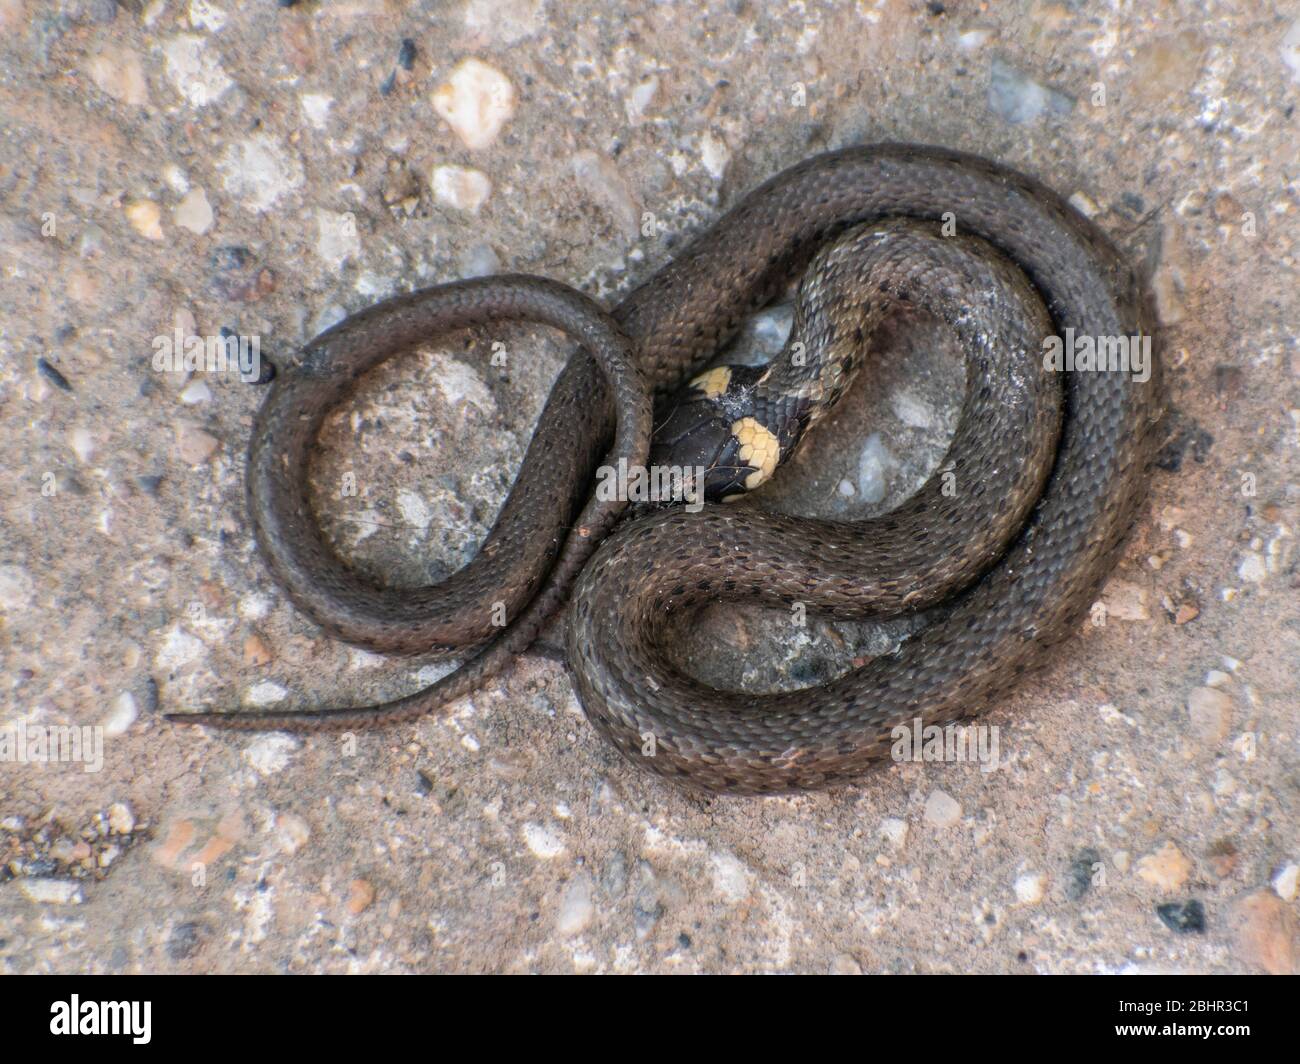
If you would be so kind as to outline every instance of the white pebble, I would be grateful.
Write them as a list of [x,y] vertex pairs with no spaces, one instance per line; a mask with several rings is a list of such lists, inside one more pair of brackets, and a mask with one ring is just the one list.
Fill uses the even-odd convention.
[[300,97],[300,104],[304,115],[313,127],[318,130],[324,130],[328,122],[329,113],[334,101],[333,97],[322,94],[305,94]]
[[434,109],[448,124],[464,145],[472,150],[479,150],[490,146],[513,115],[515,107],[515,91],[512,83],[501,71],[475,58],[469,58],[458,64],[447,80],[434,91],[432,98]]
[[575,876],[566,889],[557,918],[556,927],[561,936],[570,937],[578,935],[587,929],[595,915],[592,884],[590,878],[583,873]]
[[269,210],[283,197],[302,187],[305,180],[302,160],[289,152],[273,137],[263,132],[230,145],[217,164],[226,191],[250,211],[261,212]]
[[960,819],[962,815],[962,807],[953,797],[941,790],[936,789],[928,797],[925,805],[924,816],[926,822],[936,827],[946,828],[955,825]]
[[108,715],[103,719],[102,724],[106,736],[113,737],[122,735],[128,730],[138,717],[138,709],[136,701],[130,692],[122,692],[114,701]]
[[880,824],[880,835],[895,847],[901,847],[906,839],[908,828],[904,820],[897,818],[885,818]]
[[863,444],[859,462],[858,479],[859,490],[865,501],[873,503],[879,502],[885,497],[887,472],[897,464],[895,458],[884,443],[880,433],[872,433]]
[[743,900],[749,895],[751,888],[749,871],[743,863],[733,855],[728,853],[711,854],[713,888],[729,903],[735,904]]
[[1044,895],[1044,877],[1037,873],[1028,873],[1018,877],[1015,881],[1014,888],[1017,899],[1021,904],[1030,905],[1036,904],[1041,901]]
[[108,823],[111,832],[118,834],[128,834],[132,832],[135,826],[135,819],[128,805],[120,802],[111,804],[108,811]]
[[491,196],[493,185],[487,175],[476,169],[451,165],[434,166],[431,177],[431,188],[436,200],[448,206],[476,214]]
[[526,823],[522,830],[525,843],[534,856],[544,860],[550,860],[560,855],[565,849],[564,839],[554,830],[548,827],[532,823]]
[[45,878],[24,878],[19,881],[19,890],[33,902],[44,904],[79,904],[83,901],[79,885],[75,881]]
[[1297,896],[1298,885],[1300,885],[1300,866],[1295,863],[1288,863],[1273,877],[1272,884],[1274,891],[1284,900],[1290,902],[1295,900]]
[[214,217],[212,209],[202,188],[194,188],[187,192],[173,210],[173,219],[177,225],[199,235],[206,233],[212,225]]
[[1258,553],[1251,550],[1244,553],[1237,570],[1239,577],[1244,580],[1256,583],[1262,582],[1267,574],[1264,558]]
[[216,57],[207,51],[204,38],[193,34],[181,34],[167,41],[163,46],[167,76],[177,90],[192,107],[200,108],[218,101],[234,84],[221,67]]
[[69,436],[70,446],[81,462],[88,463],[93,455],[95,447],[94,438],[87,429],[79,427],[72,430]]
[[405,489],[398,492],[397,497],[397,505],[403,519],[406,523],[423,532],[427,529],[432,519],[432,515],[428,507],[422,498],[414,492]]
[[210,388],[202,378],[193,378],[179,394],[179,400],[185,405],[194,405],[209,401],[212,396]]
[[259,775],[268,776],[282,771],[289,763],[291,756],[300,746],[300,741],[290,736],[279,734],[269,734],[260,737],[252,742],[243,752],[242,757]]
[[246,696],[246,700],[250,705],[259,706],[265,706],[274,704],[283,700],[287,694],[286,688],[272,681],[263,681],[249,689]]

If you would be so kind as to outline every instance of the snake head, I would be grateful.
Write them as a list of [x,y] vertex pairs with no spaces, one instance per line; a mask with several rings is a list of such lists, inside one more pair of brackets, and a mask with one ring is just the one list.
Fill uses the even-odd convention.
[[661,474],[668,469],[688,471],[703,482],[704,498],[711,502],[734,500],[765,481],[775,468],[781,454],[777,437],[755,417],[755,402],[752,386],[763,367],[720,366],[696,377],[664,405],[651,444],[649,463],[652,471]]

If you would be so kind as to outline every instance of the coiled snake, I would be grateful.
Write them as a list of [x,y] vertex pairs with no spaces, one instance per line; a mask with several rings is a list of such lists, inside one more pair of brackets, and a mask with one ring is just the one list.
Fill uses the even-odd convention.
[[[1044,367],[1044,341],[1054,333],[1103,338],[1149,335],[1144,292],[1101,232],[1037,182],[984,159],[935,148],[887,144],[847,149],[805,160],[751,192],[690,247],[608,314],[557,282],[513,275],[442,285],[389,300],[352,316],[313,340],[279,376],[257,418],[248,459],[248,503],[259,547],[274,577],[297,606],[337,637],[383,652],[483,647],[462,667],[420,692],[374,707],[309,711],[177,714],[168,719],[243,730],[354,728],[413,719],[475,688],[531,643],[543,623],[569,598],[568,664],[588,719],[629,759],[679,782],[716,791],[751,794],[820,788],[857,778],[888,751],[895,724],[949,722],[969,715],[1001,695],[1079,624],[1112,566],[1142,498],[1160,406],[1158,359],[1146,381],[1116,370],[1060,372]],[[513,488],[478,556],[441,585],[408,592],[375,587],[348,568],[323,540],[306,495],[306,468],[321,420],[368,368],[441,332],[473,324],[526,319],[560,327],[582,344],[555,384]],[[854,524],[793,518],[744,507],[663,508],[614,529],[625,503],[591,493],[598,464],[648,461],[652,390],[667,412],[650,461],[701,466],[710,499],[756,487],[844,388],[874,324],[894,301],[921,306],[949,324],[966,352],[967,390],[956,434],[941,468],[911,500],[885,516]],[[760,696],[712,689],[676,667],[669,637],[696,609],[719,598],[806,608],[838,617],[884,616],[946,603],[940,617],[897,649],[816,688]],[[765,371],[715,369],[667,400],[733,337],[745,316],[764,305],[805,267],[794,331],[785,353]],[[492,623],[499,602],[512,622],[503,630]]]

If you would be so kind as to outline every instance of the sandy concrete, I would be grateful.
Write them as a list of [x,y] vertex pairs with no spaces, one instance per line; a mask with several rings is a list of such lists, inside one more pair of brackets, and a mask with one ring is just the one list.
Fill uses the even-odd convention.
[[[1300,514],[1296,104],[1300,101],[1300,25],[1286,5],[1251,2],[1113,4],[858,2],[549,3],[544,0],[223,4],[176,0],[0,0],[0,443],[8,488],[0,500],[0,726],[101,726],[103,764],[0,762],[0,971],[1039,971],[1295,971],[1300,831],[1300,588],[1294,537]],[[620,761],[587,725],[560,665],[533,658],[443,716],[343,743],[336,738],[222,737],[161,722],[168,709],[330,703],[405,692],[446,665],[382,660],[328,640],[271,583],[253,548],[242,499],[242,455],[262,391],[233,374],[156,370],[159,337],[255,335],[271,361],[343,315],[397,291],[477,273],[520,269],[569,281],[606,302],[659,267],[741,193],[783,167],[825,148],[888,138],[971,149],[1022,168],[1076,199],[1155,280],[1169,359],[1170,440],[1144,516],[1095,619],[984,722],[1000,728],[1001,768],[907,764],[830,794],[756,801],[687,797]],[[491,365],[482,338],[454,337],[374,376],[327,430],[315,478],[330,535],[359,566],[407,584],[444,574],[469,558],[503,497],[566,348],[519,329],[504,366]],[[769,503],[863,513],[897,501],[937,462],[952,424],[961,372],[925,323],[901,323],[824,441],[806,484],[773,483]],[[794,645],[768,617],[706,623],[698,668],[754,687],[811,682],[889,644],[898,633],[813,623]],[[779,311],[753,330],[758,349],[779,333]]]

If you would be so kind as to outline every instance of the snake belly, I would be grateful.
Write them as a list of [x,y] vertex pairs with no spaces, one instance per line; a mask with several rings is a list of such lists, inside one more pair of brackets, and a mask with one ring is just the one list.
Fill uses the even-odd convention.
[[[1028,463],[1001,507],[955,507],[942,534],[916,504],[866,525],[816,523],[741,507],[710,506],[695,514],[671,509],[626,524],[587,561],[613,519],[605,512],[589,527],[591,478],[617,425],[625,454],[645,453],[625,406],[633,389],[583,351],[570,360],[552,391],[514,487],[479,555],[443,585],[406,592],[368,586],[309,533],[304,468],[256,441],[278,432],[310,435],[344,390],[338,383],[415,342],[421,301],[438,298],[439,287],[373,308],[299,366],[329,383],[294,406],[271,395],[260,414],[249,469],[249,503],[260,548],[289,596],[330,632],[376,650],[408,653],[456,647],[486,647],[453,674],[413,695],[377,706],[297,712],[200,713],[174,719],[242,729],[320,730],[410,720],[479,685],[522,648],[573,588],[566,645],[575,686],[592,725],[634,763],[684,784],[720,792],[754,794],[821,788],[857,778],[887,754],[894,725],[952,721],[989,705],[1076,628],[1110,570],[1142,499],[1160,407],[1158,358],[1145,382],[1119,372],[1066,373],[1058,437],[1050,399],[1033,405],[1032,436],[999,441],[1004,448],[1049,449],[1045,463]],[[1146,293],[1102,232],[1034,180],[978,157],[922,146],[883,144],[812,157],[761,185],[612,312],[647,385],[662,398],[718,354],[747,315],[770,301],[825,245],[857,227],[904,218],[936,230],[944,223],[1013,264],[1037,294],[1055,331],[1093,337],[1149,335]],[[805,605],[841,617],[914,608],[951,592],[944,615],[899,648],[820,687],[758,696],[711,689],[674,667],[670,636],[699,605],[724,599]],[[912,540],[917,566],[904,578],[893,576],[881,548]],[[500,295],[488,285],[463,295],[483,321],[499,311]],[[955,268],[974,294],[986,283],[977,253]],[[990,513],[1014,512],[1016,527],[975,536]],[[491,606],[504,600],[515,622],[502,634],[490,628]],[[915,582],[923,569],[943,587],[942,594]],[[941,539],[957,544],[950,556],[930,550]]]

